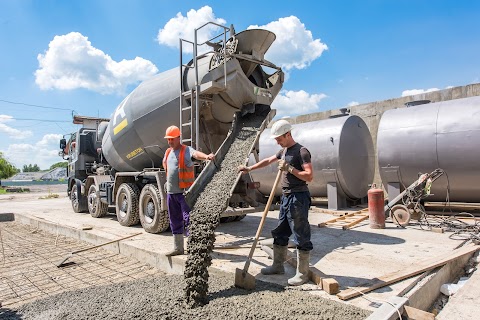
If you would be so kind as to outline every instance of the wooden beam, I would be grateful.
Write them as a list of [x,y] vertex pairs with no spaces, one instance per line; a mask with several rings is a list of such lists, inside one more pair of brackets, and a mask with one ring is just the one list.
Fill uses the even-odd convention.
[[480,246],[466,246],[452,252],[449,252],[438,257],[417,263],[407,268],[373,279],[373,283],[367,284],[364,286],[353,289],[346,289],[337,294],[338,299],[346,300],[358,296],[362,293],[366,293],[411,277],[443,265],[450,261],[458,258],[464,255],[473,253],[480,249]]
[[405,305],[404,308],[404,312],[410,320],[434,320],[436,316],[432,313],[431,313],[415,308]]
[[331,226],[342,227],[343,230],[346,230],[362,221],[363,221],[369,218],[368,208],[366,208],[361,210],[353,212],[348,213],[340,217],[333,218],[324,222],[318,224],[318,227],[324,227]]
[[331,278],[325,278],[323,279],[322,280],[322,286],[323,290],[327,292],[328,294],[333,295],[337,294],[339,291],[339,285],[337,281],[335,279]]

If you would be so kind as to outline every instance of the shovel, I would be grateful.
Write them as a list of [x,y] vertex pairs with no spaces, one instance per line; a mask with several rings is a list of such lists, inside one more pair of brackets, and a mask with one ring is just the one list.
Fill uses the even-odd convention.
[[276,189],[283,171],[279,170],[274,183],[266,206],[264,211],[253,243],[248,257],[243,269],[236,269],[235,274],[235,286],[249,290],[255,289],[255,277],[248,273],[248,269],[250,264],[261,232],[268,212],[273,200]]
[[74,251],[70,253],[62,260],[57,264],[55,265],[59,268],[62,267],[66,265],[65,262],[75,254],[94,249],[123,240],[142,234],[143,233],[138,233],[128,236],[115,240],[114,240],[98,245],[89,248],[78,250],[79,251]]

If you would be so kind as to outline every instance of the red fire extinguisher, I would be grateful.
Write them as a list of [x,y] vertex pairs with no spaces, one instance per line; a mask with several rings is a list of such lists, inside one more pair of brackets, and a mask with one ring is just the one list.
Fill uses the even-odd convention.
[[375,184],[372,184],[371,190],[369,188],[368,195],[369,223],[371,229],[381,229],[385,228],[384,193],[382,189],[377,188]]

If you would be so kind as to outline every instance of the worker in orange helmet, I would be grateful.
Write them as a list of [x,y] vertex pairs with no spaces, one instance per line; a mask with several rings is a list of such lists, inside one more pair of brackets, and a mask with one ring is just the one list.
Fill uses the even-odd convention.
[[195,178],[192,158],[198,160],[204,161],[211,160],[215,157],[213,153],[207,154],[180,143],[180,129],[176,126],[171,126],[166,129],[165,139],[167,139],[169,147],[166,151],[163,160],[163,167],[166,171],[167,179],[166,185],[167,199],[167,203],[170,225],[174,239],[174,249],[166,254],[167,256],[184,255],[184,243],[183,234],[186,227],[188,235],[188,229],[190,213],[190,209],[185,199],[184,193],[193,183]]

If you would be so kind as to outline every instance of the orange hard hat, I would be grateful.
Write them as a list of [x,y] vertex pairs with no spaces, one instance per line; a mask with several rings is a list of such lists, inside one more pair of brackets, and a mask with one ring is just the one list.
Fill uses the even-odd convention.
[[172,125],[166,129],[166,133],[165,138],[175,138],[180,136],[180,129],[176,126]]

